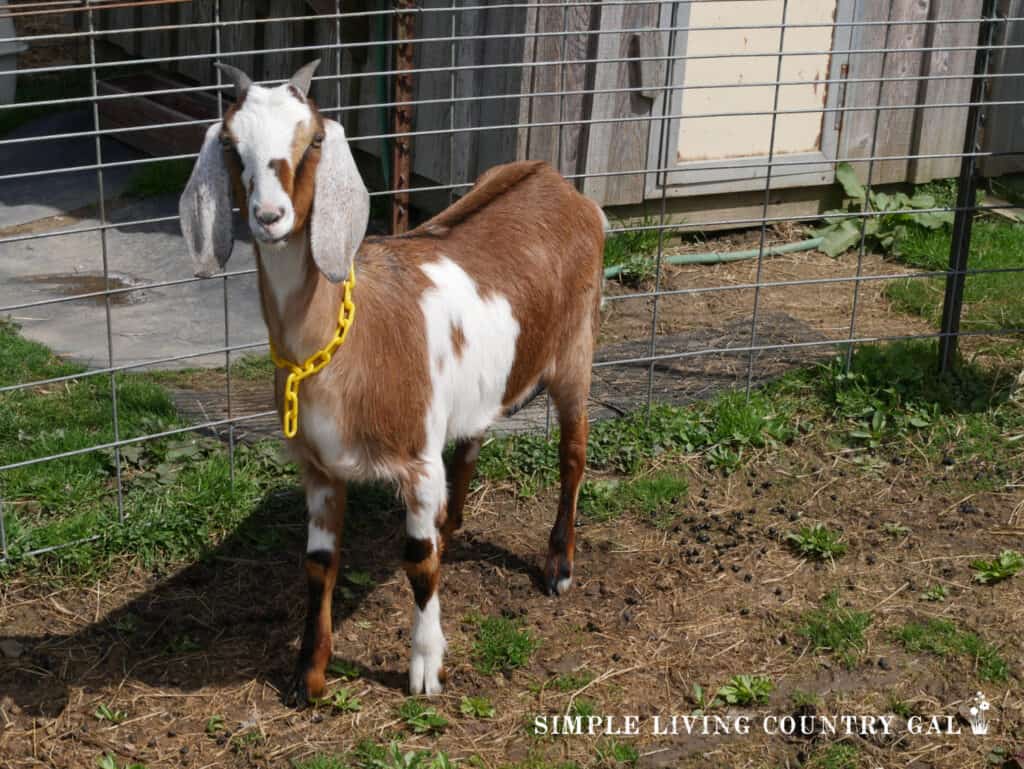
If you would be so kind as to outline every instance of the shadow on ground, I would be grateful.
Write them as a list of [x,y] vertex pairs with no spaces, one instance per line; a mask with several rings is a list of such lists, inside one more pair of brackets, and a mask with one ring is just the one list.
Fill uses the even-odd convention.
[[[207,556],[166,578],[150,578],[151,585],[136,597],[78,631],[67,635],[3,635],[0,643],[15,641],[25,652],[16,660],[0,661],[0,691],[9,696],[29,715],[54,718],[68,705],[70,687],[101,688],[131,679],[158,688],[193,691],[203,687],[236,684],[255,678],[282,692],[293,670],[305,607],[305,584],[301,561],[304,550],[305,510],[298,488],[268,493],[248,518]],[[346,525],[342,553],[342,575],[334,595],[333,616],[335,629],[364,604],[375,602],[376,586],[397,579],[406,581],[399,567],[404,528],[402,511],[390,489],[375,486],[352,489],[350,496]],[[457,539],[446,556],[446,562],[483,561],[527,575],[539,591],[542,577],[538,565],[495,545],[470,537]],[[342,643],[340,658],[360,669],[361,676],[398,691],[406,687],[406,659],[371,671],[346,659]]]

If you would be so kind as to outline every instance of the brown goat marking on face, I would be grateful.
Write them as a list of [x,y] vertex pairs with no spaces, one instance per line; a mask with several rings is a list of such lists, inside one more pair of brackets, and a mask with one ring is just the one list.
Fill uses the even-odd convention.
[[456,359],[461,359],[466,342],[466,338],[462,327],[453,321],[451,324],[451,340],[453,353]]

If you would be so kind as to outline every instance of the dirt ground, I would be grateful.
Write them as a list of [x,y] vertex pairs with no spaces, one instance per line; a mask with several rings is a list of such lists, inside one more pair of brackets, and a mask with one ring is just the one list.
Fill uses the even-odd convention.
[[[676,527],[665,531],[631,518],[580,527],[575,586],[561,599],[546,598],[538,588],[538,571],[556,501],[553,491],[523,502],[499,486],[483,485],[471,498],[466,526],[443,567],[442,605],[448,642],[449,687],[435,704],[452,724],[439,738],[410,735],[394,713],[403,700],[412,599],[399,563],[403,524],[397,508],[364,515],[351,507],[342,557],[346,567],[369,571],[375,586],[335,594],[335,657],[357,664],[361,675],[348,685],[364,704],[360,712],[342,715],[284,707],[279,693],[291,670],[304,608],[302,573],[303,504],[295,493],[270,499],[207,560],[157,577],[119,569],[91,585],[53,589],[19,579],[2,587],[0,611],[6,659],[0,660],[0,754],[4,767],[91,767],[103,751],[152,767],[285,767],[318,751],[343,753],[363,738],[446,751],[455,759],[478,755],[489,767],[538,756],[593,765],[597,737],[534,737],[527,728],[535,715],[564,713],[574,698],[588,698],[600,714],[641,716],[642,735],[624,739],[640,749],[640,767],[793,767],[814,753],[815,741],[751,734],[710,737],[650,735],[650,719],[693,712],[692,685],[713,690],[738,673],[768,674],[777,687],[766,705],[723,713],[789,715],[797,689],[818,695],[818,713],[887,714],[897,699],[918,713],[951,715],[980,688],[993,704],[993,726],[987,738],[963,734],[866,739],[848,736],[871,766],[958,769],[988,766],[992,749],[1019,747],[1024,736],[1024,704],[1020,688],[1024,580],[987,587],[971,585],[970,560],[1019,545],[1024,532],[1024,488],[1020,468],[995,468],[968,460],[929,464],[920,456],[868,468],[849,453],[831,451],[814,434],[726,478],[688,461],[692,491]],[[946,617],[994,642],[1014,672],[1008,682],[981,684],[968,658],[905,653],[889,634],[901,621]],[[873,611],[866,652],[852,670],[832,657],[810,654],[794,631],[799,618],[833,588],[855,608]],[[521,618],[540,643],[527,668],[486,677],[470,665],[471,611]],[[780,535],[804,519],[841,529],[850,551],[831,566],[794,557]],[[476,720],[458,715],[461,696],[486,695],[497,707],[494,719]],[[594,680],[569,692],[541,685],[558,675],[586,671]],[[963,486],[981,477],[998,478],[1000,491],[964,495]],[[125,711],[125,722],[112,726],[93,717],[100,704]],[[949,589],[945,603],[926,603],[921,593],[934,584]],[[211,716],[222,715],[228,732],[209,737],[204,727]],[[889,521],[907,527],[889,533]]]

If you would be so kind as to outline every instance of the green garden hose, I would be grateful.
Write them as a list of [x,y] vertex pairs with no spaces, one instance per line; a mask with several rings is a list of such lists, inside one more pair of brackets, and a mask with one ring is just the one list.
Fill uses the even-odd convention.
[[[716,252],[706,252],[674,255],[663,258],[663,262],[674,265],[705,264],[714,264],[755,258],[761,253],[760,249],[750,249],[743,251],[722,253]],[[794,243],[771,247],[764,250],[766,256],[777,255],[811,250],[821,245],[823,238],[819,237]],[[603,274],[607,278],[615,277],[622,272],[624,265],[620,264],[606,267]]]

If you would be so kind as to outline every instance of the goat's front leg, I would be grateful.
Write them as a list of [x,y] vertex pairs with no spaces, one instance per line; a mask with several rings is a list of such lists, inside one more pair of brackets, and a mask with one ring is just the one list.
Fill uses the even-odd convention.
[[409,579],[415,601],[409,675],[410,694],[436,695],[442,691],[444,678],[443,659],[446,643],[441,626],[438,592],[440,573],[440,551],[441,543],[438,524],[444,521],[446,506],[446,482],[443,460],[439,457],[424,464],[423,469],[403,484],[403,494],[407,508],[404,567]]
[[319,475],[311,473],[305,482],[309,514],[307,546],[305,565],[308,588],[308,603],[307,616],[297,668],[290,694],[299,705],[325,695],[326,669],[332,653],[332,598],[339,566],[341,537],[344,517],[346,488],[343,483],[334,483]]

